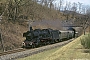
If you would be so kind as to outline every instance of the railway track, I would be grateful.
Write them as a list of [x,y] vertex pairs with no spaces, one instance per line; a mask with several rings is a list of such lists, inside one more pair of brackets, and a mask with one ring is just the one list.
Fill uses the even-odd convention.
[[25,51],[27,49],[19,48],[18,49],[10,50],[0,53],[0,57],[1,56],[9,54],[15,53],[23,51]]
[[70,40],[58,43],[54,44],[41,47],[32,49],[25,49],[21,48],[13,50],[7,51],[3,53],[0,53],[0,60],[13,60],[18,58],[22,58],[27,56],[31,56],[31,55],[35,54],[48,50],[58,47],[60,47],[74,40],[75,39],[70,39]]

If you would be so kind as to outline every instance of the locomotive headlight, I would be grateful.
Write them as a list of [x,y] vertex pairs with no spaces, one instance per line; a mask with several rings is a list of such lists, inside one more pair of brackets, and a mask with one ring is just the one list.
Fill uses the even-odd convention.
[[25,46],[25,42],[22,42],[22,45]]

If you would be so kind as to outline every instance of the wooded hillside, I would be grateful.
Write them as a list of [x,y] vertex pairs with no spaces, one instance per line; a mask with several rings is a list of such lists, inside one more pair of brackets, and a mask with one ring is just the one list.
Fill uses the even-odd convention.
[[[61,29],[61,25],[64,24],[62,25],[69,23],[78,24],[83,26],[85,30],[88,26],[89,26],[87,22],[90,22],[89,19],[90,18],[88,13],[88,18],[87,15],[83,15],[79,13],[75,12],[77,11],[75,9],[72,10],[75,10],[75,11],[71,11],[66,8],[64,11],[60,11],[62,10],[56,8],[52,2],[55,0],[45,0],[46,1],[42,0],[42,1],[40,0],[40,3],[36,2],[39,0],[35,1],[37,0],[0,0],[0,26],[1,32],[0,32],[2,35],[3,45],[5,50],[9,50],[21,47],[22,46],[22,42],[23,42],[25,38],[24,39],[22,34],[26,31],[28,30],[28,25],[29,21],[28,23],[29,20],[33,22],[32,23],[31,25],[32,25],[34,29],[37,28],[46,28]],[[0,46],[0,50],[2,50],[2,46]],[[63,20],[66,23],[62,23]],[[83,21],[82,23],[80,22]],[[45,2],[47,1],[47,3]]]

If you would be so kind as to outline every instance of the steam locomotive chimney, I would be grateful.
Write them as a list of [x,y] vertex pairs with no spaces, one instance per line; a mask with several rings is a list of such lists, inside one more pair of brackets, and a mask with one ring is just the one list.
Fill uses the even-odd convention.
[[31,32],[33,30],[31,26],[30,29]]
[[30,19],[29,21],[29,31],[32,31],[33,30],[31,25],[32,21],[30,23]]

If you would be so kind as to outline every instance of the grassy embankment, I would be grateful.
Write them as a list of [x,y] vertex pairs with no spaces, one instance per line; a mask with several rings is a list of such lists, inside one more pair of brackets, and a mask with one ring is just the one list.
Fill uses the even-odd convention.
[[90,34],[87,34],[86,36],[81,39],[81,43],[85,49],[90,49]]
[[59,49],[61,47],[54,49],[47,51],[42,52],[31,56],[29,57],[18,59],[19,60],[42,60],[46,58],[46,57],[50,55],[50,53],[52,53]]
[[82,36],[76,39],[72,42],[71,42],[68,44],[60,48],[58,48],[46,51],[38,54],[32,55],[32,56],[20,59],[17,60],[76,60],[80,59],[85,60],[89,60],[90,58],[90,53],[88,52],[84,52],[88,50],[87,49],[83,49],[85,48],[81,45],[81,38],[85,37],[87,35],[84,36],[83,34]]

